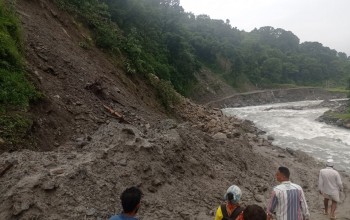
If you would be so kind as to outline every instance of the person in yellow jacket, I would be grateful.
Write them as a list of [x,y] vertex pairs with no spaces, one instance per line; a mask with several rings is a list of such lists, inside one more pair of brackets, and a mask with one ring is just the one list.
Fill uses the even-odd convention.
[[227,191],[224,196],[225,204],[223,204],[219,206],[216,212],[215,220],[243,220],[243,210],[244,210],[239,204],[240,198],[241,200],[242,193],[239,187],[235,185],[231,185],[227,190]]

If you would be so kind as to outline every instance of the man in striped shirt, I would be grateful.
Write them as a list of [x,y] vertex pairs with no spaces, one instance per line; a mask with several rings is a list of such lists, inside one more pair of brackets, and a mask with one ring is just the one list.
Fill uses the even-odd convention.
[[273,214],[277,220],[306,220],[310,218],[310,215],[308,209],[307,203],[302,188],[298,185],[290,182],[289,179],[290,173],[288,168],[284,167],[279,167],[276,176],[277,181],[281,183],[281,184],[273,188],[272,195],[268,206],[267,213],[268,215],[267,220],[272,219]]

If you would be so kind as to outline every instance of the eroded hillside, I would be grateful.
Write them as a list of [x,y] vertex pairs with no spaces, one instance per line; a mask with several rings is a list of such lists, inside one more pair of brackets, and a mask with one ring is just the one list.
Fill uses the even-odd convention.
[[[238,184],[243,192],[242,204],[257,204],[265,206],[274,182],[274,174],[277,167],[283,165],[290,167],[294,181],[304,187],[314,219],[327,219],[321,214],[319,197],[316,188],[319,164],[304,153],[284,150],[273,146],[251,122],[225,117],[218,108],[213,110],[194,104],[186,99],[173,109],[177,118],[169,119],[162,112],[151,89],[140,79],[127,77],[123,72],[115,67],[114,60],[95,48],[84,49],[78,44],[90,33],[66,13],[62,12],[51,1],[19,0],[17,6],[24,28],[28,70],[36,84],[47,98],[32,109],[36,123],[33,129],[43,149],[50,150],[45,152],[28,150],[0,154],[0,219],[106,219],[111,215],[120,211],[119,195],[127,186],[136,185],[145,193],[139,215],[144,219],[212,219],[215,209],[222,201],[222,195],[230,184]],[[340,216],[349,216],[349,210],[340,207]],[[348,208],[349,200],[347,196],[343,206]],[[119,113],[123,115],[123,120],[118,119]],[[347,195],[350,189],[346,188]]]

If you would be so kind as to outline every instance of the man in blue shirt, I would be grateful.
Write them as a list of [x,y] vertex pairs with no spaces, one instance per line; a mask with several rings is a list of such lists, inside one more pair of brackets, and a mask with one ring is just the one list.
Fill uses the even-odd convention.
[[142,192],[138,188],[134,187],[131,187],[124,190],[120,197],[123,209],[122,213],[111,217],[109,220],[137,220],[137,218],[133,217],[136,215],[138,210],[140,206],[140,201],[142,196]]

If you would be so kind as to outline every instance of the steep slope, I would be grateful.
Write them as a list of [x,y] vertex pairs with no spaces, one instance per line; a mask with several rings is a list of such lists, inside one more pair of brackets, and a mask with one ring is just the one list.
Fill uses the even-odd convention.
[[93,47],[86,49],[80,46],[89,36],[89,32],[77,21],[65,13],[60,11],[51,1],[18,1],[17,5],[24,29],[26,50],[27,67],[37,86],[44,94],[46,98],[32,108],[34,120],[33,133],[39,140],[39,149],[48,150],[58,146],[70,138],[74,139],[85,134],[88,134],[97,129],[99,124],[105,123],[109,119],[110,113],[105,109],[104,105],[123,114],[126,120],[130,122],[139,121],[144,117],[159,115],[156,110],[158,106],[153,93],[140,80],[127,78],[124,73],[113,65],[114,60]]
[[[71,17],[57,9],[50,1],[22,0],[16,2],[22,19],[25,34],[28,68],[33,74],[33,78],[46,95],[46,100],[33,109],[37,123],[35,131],[47,152],[25,150],[18,152],[0,154],[0,219],[105,219],[120,210],[119,195],[127,186],[136,185],[145,193],[139,215],[146,219],[212,219],[216,207],[222,200],[222,195],[230,184],[238,184],[243,192],[243,204],[256,203],[265,207],[271,188],[275,184],[274,175],[277,166],[282,165],[290,167],[294,181],[304,187],[314,219],[328,219],[320,214],[322,205],[316,189],[318,170],[320,166],[317,162],[303,153],[288,151],[272,146],[270,142],[258,135],[261,131],[257,130],[250,122],[226,117],[218,110],[211,110],[194,104],[186,99],[174,109],[179,120],[167,119],[156,103],[154,95],[142,81],[125,77],[122,71],[115,68],[111,59],[96,49],[85,50],[79,47],[79,42],[89,33],[74,22]],[[124,122],[117,119],[103,107],[103,104],[124,114]],[[340,208],[339,218],[349,216],[349,197]],[[346,188],[347,195],[350,189]]]

